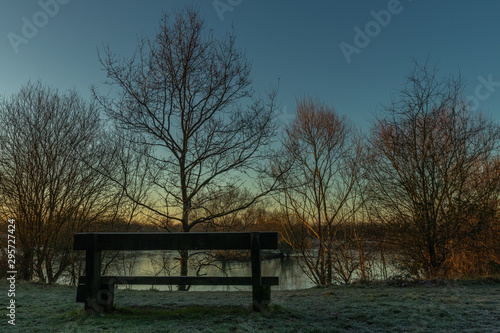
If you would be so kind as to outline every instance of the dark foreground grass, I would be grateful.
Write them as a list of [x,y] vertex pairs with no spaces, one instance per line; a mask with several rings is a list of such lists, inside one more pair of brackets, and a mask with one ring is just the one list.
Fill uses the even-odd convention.
[[500,332],[500,284],[498,280],[489,280],[462,282],[444,281],[424,282],[409,284],[394,284],[382,283],[363,285],[343,286],[271,293],[273,302],[268,311],[261,313],[253,313],[250,308],[251,295],[247,292],[174,292],[117,290],[115,303],[117,307],[113,314],[89,315],[83,311],[83,304],[75,302],[76,288],[56,285],[52,286],[17,281],[16,286],[16,327],[7,324],[7,283],[4,279],[0,284],[3,296],[1,332],[307,332]]

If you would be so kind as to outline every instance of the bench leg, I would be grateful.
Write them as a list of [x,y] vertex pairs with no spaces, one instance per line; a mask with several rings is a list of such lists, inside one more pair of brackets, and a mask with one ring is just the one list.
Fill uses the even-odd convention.
[[[100,313],[103,311],[109,297],[107,288],[103,289],[100,282],[101,278],[100,270],[101,268],[101,252],[98,246],[98,235],[93,233],[93,237],[90,238],[86,249],[86,264],[85,269],[86,273],[85,278],[85,295],[86,293],[85,302],[85,311],[88,313]],[[107,301],[102,302],[103,298]]]
[[270,301],[270,294],[271,290],[269,286],[262,285],[261,270],[260,243],[260,234],[257,232],[252,232],[251,237],[251,254],[252,276],[252,288],[253,310],[261,312],[269,305]]
[[100,293],[98,295],[98,299],[102,305],[103,307],[104,312],[111,313],[114,307],[113,303],[114,301],[114,284],[102,284],[101,287]]
[[271,286],[262,286],[259,288],[254,288],[253,291],[253,310],[255,311],[262,312],[269,306],[271,298]]
[[112,312],[114,305],[113,306],[114,298],[114,284],[102,284],[95,298],[90,297],[90,296],[85,299],[85,310],[87,313],[91,313]]
[[262,302],[264,306],[268,306],[270,304],[271,298],[271,286],[262,286]]

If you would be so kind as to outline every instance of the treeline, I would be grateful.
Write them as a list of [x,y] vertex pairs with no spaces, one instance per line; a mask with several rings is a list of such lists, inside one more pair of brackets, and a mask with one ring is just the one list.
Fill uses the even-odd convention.
[[[18,93],[0,100],[0,215],[5,231],[7,220],[16,219],[16,267],[22,279],[54,282],[64,277],[74,282],[82,271],[82,255],[71,250],[75,232],[108,231],[211,231],[278,230],[282,236],[281,251],[296,254],[311,280],[319,285],[385,278],[394,275],[394,268],[407,277],[450,278],[499,274],[500,256],[500,227],[498,216],[500,185],[499,126],[467,103],[461,77],[439,76],[436,67],[416,64],[404,87],[393,95],[393,102],[375,119],[369,133],[362,133],[352,121],[321,101],[306,97],[297,101],[297,117],[278,136],[276,89],[260,95],[252,89],[250,74],[251,65],[237,45],[235,35],[215,36],[196,11],[189,7],[162,18],[156,38],[140,40],[134,56],[127,58],[114,54],[109,46],[101,50],[99,59],[114,93],[104,95],[94,86],[91,101],[84,101],[76,91],[62,92],[40,82],[26,84]],[[187,275],[189,253],[181,250],[179,264],[180,275]],[[2,256],[6,257],[7,239],[2,235]],[[111,253],[108,263],[117,257]]]

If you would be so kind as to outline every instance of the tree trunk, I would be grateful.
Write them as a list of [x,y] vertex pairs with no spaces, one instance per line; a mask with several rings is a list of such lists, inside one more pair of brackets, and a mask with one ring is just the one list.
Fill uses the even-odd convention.
[[[188,257],[189,255],[188,250],[181,250],[179,251],[180,257],[180,276],[187,276],[188,274]],[[189,232],[190,228],[189,223],[189,219],[190,203],[185,201],[184,206],[184,211],[182,225],[183,223],[183,232]],[[186,291],[188,290],[188,286],[184,285],[178,285],[178,291]]]
[[[188,274],[188,256],[189,254],[187,250],[181,250],[179,251],[180,255],[180,275],[183,276],[187,276]],[[187,289],[188,289],[186,285],[178,285],[178,291],[187,291]]]
[[29,281],[32,279],[33,275],[33,254],[30,250],[23,249],[23,255],[21,256],[21,260],[19,261],[18,268],[19,266],[20,279],[24,280]]
[[52,260],[48,258],[46,261],[46,272],[47,282],[48,284],[52,284],[54,282],[53,275],[53,271],[51,261]]

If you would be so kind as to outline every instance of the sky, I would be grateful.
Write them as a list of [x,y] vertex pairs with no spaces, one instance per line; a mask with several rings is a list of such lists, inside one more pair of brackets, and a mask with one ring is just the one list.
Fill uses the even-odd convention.
[[101,87],[106,78],[98,59],[98,50],[109,44],[112,50],[129,58],[137,47],[137,36],[154,37],[163,14],[190,4],[197,6],[208,27],[221,36],[234,29],[238,45],[253,63],[252,74],[254,89],[261,93],[279,81],[280,123],[290,122],[296,109],[296,98],[312,96],[334,107],[338,113],[345,115],[363,129],[368,129],[374,118],[390,101],[391,94],[402,87],[415,62],[437,64],[442,75],[461,73],[467,84],[465,94],[474,106],[500,122],[500,1],[488,0],[474,2],[465,0],[333,0],[329,1],[199,0],[188,1],[172,0],[39,0],[1,0],[0,5],[0,95],[9,96],[18,91],[26,82],[40,80],[61,90],[76,89],[85,98],[90,100],[89,86],[94,85]]

